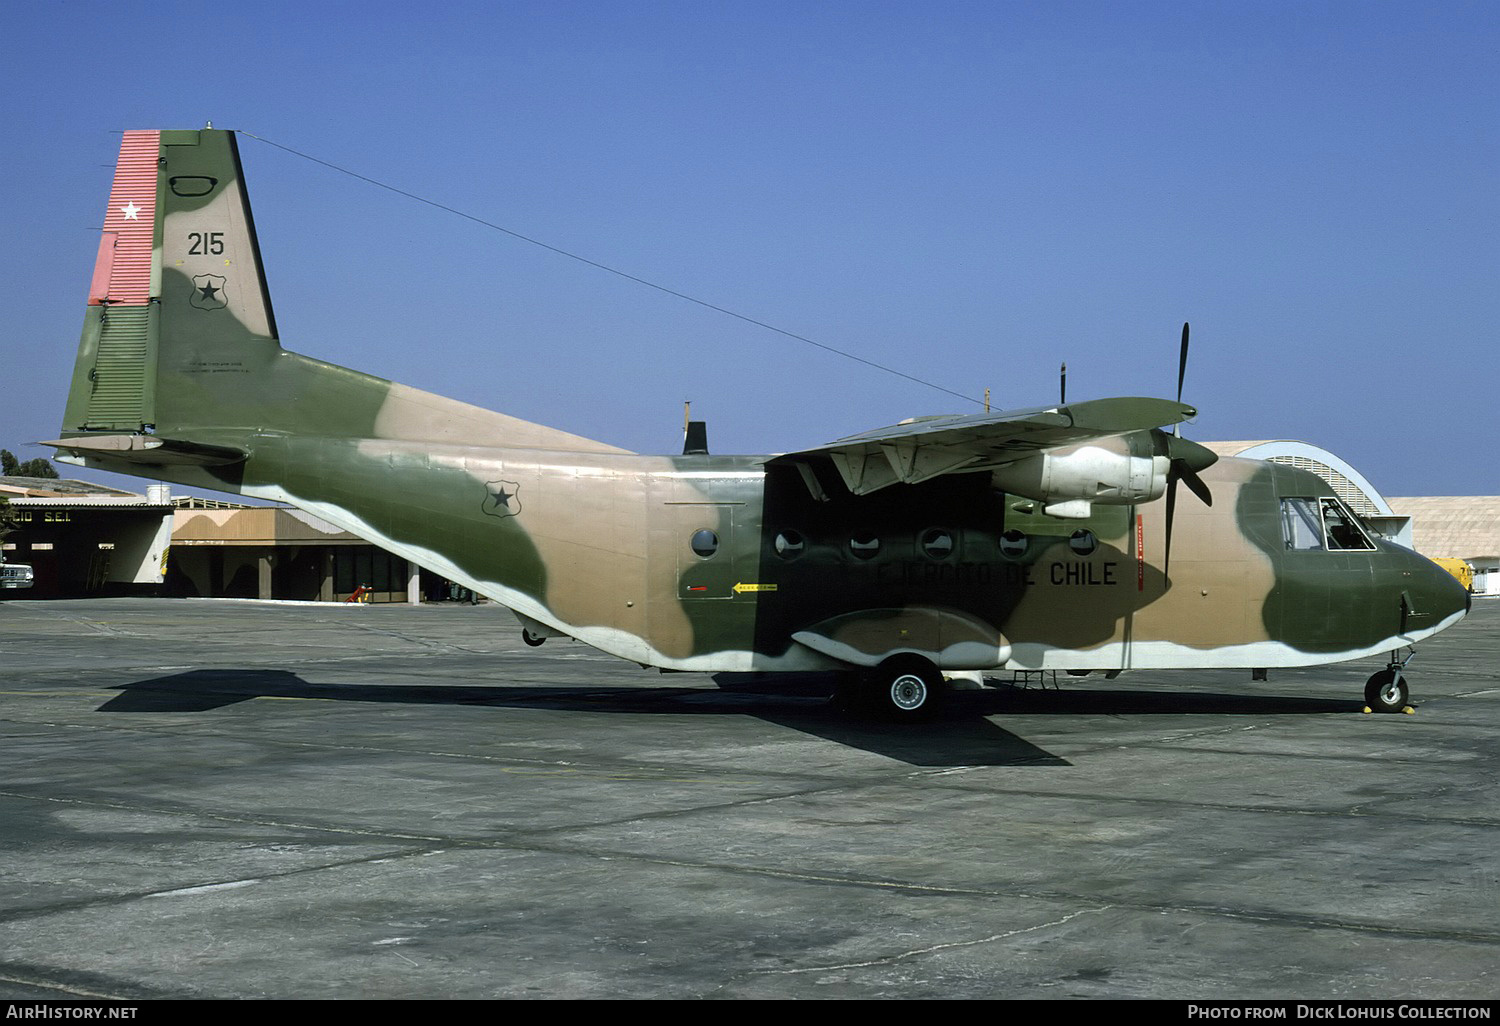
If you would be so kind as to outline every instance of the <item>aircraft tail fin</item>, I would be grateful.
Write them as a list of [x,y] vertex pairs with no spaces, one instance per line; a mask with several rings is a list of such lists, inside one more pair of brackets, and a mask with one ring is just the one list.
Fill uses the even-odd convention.
[[199,131],[128,131],[123,136],[61,433],[56,445],[108,468],[147,465],[221,465],[235,453],[248,455],[259,436],[297,434],[341,438],[370,438],[458,444],[618,452],[617,448],[286,351],[279,342],[234,132],[206,129]]
[[160,387],[163,368],[200,377],[242,374],[272,358],[279,346],[233,132],[132,131],[124,133],[89,294],[84,328],[64,419],[64,432],[151,432],[162,421],[195,420],[188,395],[166,396]]

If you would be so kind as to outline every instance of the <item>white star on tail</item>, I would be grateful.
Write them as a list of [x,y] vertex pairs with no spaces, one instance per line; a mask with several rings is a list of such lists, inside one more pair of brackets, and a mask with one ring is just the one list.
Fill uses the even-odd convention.
[[138,220],[137,216],[141,209],[131,201],[120,209],[126,220]]

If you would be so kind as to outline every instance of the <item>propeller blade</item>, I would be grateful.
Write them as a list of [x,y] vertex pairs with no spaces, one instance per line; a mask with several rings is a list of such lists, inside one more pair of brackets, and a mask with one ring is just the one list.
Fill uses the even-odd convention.
[[1166,496],[1166,512],[1163,566],[1163,576],[1169,578],[1171,542],[1172,542],[1176,495],[1177,475],[1169,475]]
[[[1183,391],[1188,354],[1189,336],[1189,322],[1184,322],[1181,339],[1177,393],[1177,399],[1180,404]],[[1173,435],[1180,437],[1180,422],[1174,426]]]
[[1177,392],[1177,399],[1180,403],[1184,386],[1189,344],[1189,324],[1185,322],[1182,330],[1179,363],[1179,370]]
[[[1185,481],[1192,492],[1207,506],[1212,506],[1212,493],[1198,473],[1219,460],[1216,454],[1204,446],[1181,437],[1180,421],[1174,424],[1171,436],[1159,430],[1152,432],[1157,454],[1168,457],[1169,463],[1166,497],[1166,511],[1163,574],[1168,575],[1178,481]],[[1184,322],[1181,336],[1177,392],[1177,402],[1181,403],[1188,357],[1190,328],[1188,322]]]
[[1207,485],[1192,467],[1185,460],[1175,459],[1172,462],[1172,485],[1178,479],[1185,481],[1192,492],[1207,506],[1212,506],[1212,495]]
[[1214,464],[1219,458],[1217,454],[1201,444],[1155,428],[1151,434],[1155,454],[1169,458],[1167,477],[1163,574],[1169,573],[1178,481],[1186,482],[1188,487],[1205,505],[1212,506],[1212,493],[1198,473]]
[[1060,378],[1060,405],[1066,405],[1066,362],[1061,363]]

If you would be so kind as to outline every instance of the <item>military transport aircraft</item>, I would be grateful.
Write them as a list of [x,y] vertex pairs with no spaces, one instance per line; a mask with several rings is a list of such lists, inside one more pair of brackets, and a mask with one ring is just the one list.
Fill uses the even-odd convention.
[[[207,130],[124,133],[60,439],[60,458],[83,465],[291,503],[512,609],[530,643],[565,635],[644,666],[693,671],[845,670],[849,690],[903,718],[930,713],[947,676],[997,669],[1117,673],[1138,668],[1265,668],[1309,665],[1390,653],[1390,664],[1366,685],[1369,706],[1399,711],[1409,698],[1400,652],[1462,618],[1469,599],[1452,577],[1425,558],[1373,535],[1318,476],[1282,465],[1225,457],[1164,429],[1196,413],[1179,399],[1114,398],[995,413],[920,418],[800,451],[770,456],[719,456],[691,443],[683,455],[645,456],[295,354],[280,347],[233,132]],[[1176,503],[1179,482],[1198,500]]]

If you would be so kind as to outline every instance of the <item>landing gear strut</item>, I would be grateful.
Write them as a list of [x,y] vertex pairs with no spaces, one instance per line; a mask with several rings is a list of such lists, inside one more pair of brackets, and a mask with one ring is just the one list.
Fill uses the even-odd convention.
[[1397,659],[1399,652],[1393,652],[1387,668],[1371,676],[1365,685],[1365,701],[1371,711],[1384,713],[1399,713],[1408,707],[1409,691],[1404,669],[1415,653],[1412,649],[1404,659]]

